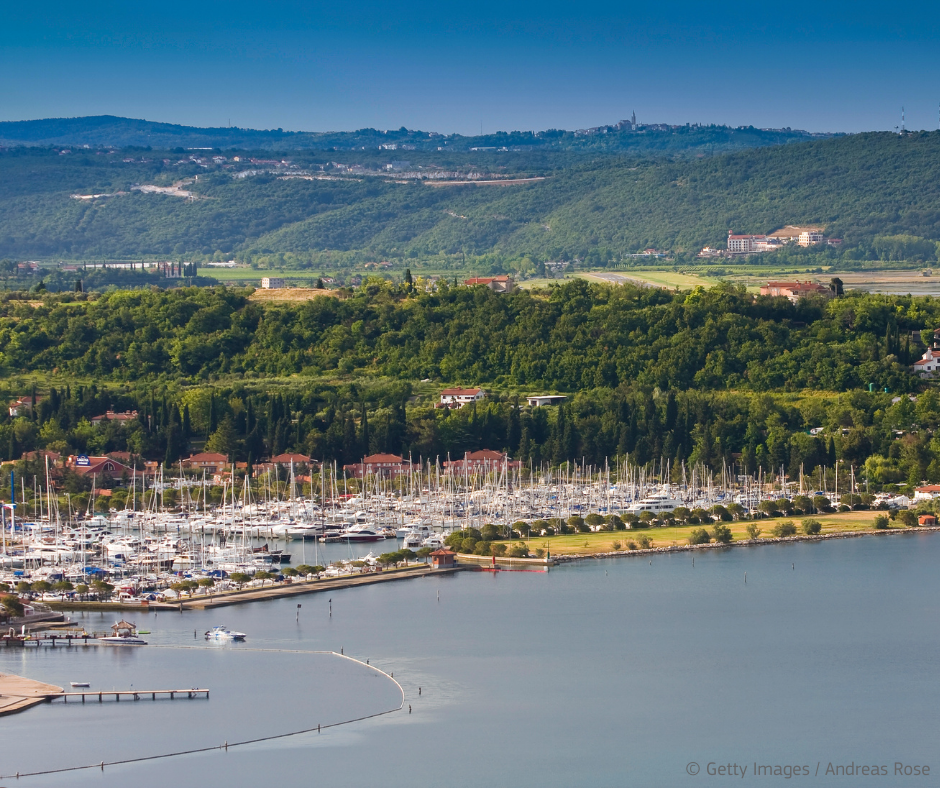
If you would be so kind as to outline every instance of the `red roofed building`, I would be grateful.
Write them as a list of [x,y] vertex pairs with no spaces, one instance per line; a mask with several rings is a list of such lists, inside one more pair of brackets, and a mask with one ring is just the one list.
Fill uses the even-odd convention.
[[209,473],[214,474],[228,467],[228,458],[224,455],[217,453],[199,453],[188,458],[182,461],[182,467],[191,470],[205,470]]
[[508,293],[513,291],[514,287],[514,280],[508,276],[503,275],[492,277],[476,277],[465,280],[464,285],[471,286],[483,285],[495,292]]
[[284,453],[270,458],[269,463],[289,466],[292,462],[295,469],[309,466],[312,462],[311,457],[297,453]]
[[456,564],[456,553],[446,548],[442,548],[435,551],[430,554],[432,564],[432,568],[436,569],[447,568],[453,568]]
[[936,376],[940,373],[940,350],[933,347],[928,347],[922,358],[914,363],[912,370],[922,378],[932,378]]
[[801,298],[811,295],[820,295],[828,298],[832,293],[829,288],[816,282],[784,281],[771,281],[760,288],[760,295],[781,296],[788,298],[791,302],[795,303]]
[[133,474],[133,469],[116,460],[109,457],[81,457],[71,454],[66,462],[66,467],[81,475],[95,475],[99,477],[108,476],[115,478],[121,477],[123,473]]
[[138,419],[138,411],[129,411],[118,413],[109,410],[103,415],[94,417],[90,420],[92,425],[97,426],[105,422],[115,421],[123,426]]
[[442,390],[440,397],[440,403],[434,407],[460,408],[468,404],[485,399],[486,393],[484,390],[477,388],[454,388]]
[[400,456],[391,454],[375,454],[364,458],[362,462],[343,466],[347,474],[360,478],[369,475],[374,475],[389,478],[396,478],[400,475],[409,471],[411,467],[411,463]]
[[449,472],[458,473],[479,471],[496,470],[506,467],[511,469],[520,468],[523,464],[519,461],[511,461],[505,453],[486,449],[473,452],[467,452],[462,460],[444,462],[445,469]]
[[[33,405],[31,397],[22,397],[9,404],[9,416],[14,417],[23,416],[32,411]],[[37,404],[41,399],[40,397],[36,397]]]

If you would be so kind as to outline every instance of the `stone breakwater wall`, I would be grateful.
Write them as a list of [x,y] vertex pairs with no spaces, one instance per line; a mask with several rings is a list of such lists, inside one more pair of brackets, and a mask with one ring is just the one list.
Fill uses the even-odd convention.
[[[790,537],[773,537],[732,541],[728,544],[716,543],[693,545],[672,545],[664,547],[655,547],[648,549],[626,550],[587,554],[560,554],[551,556],[555,565],[584,560],[612,558],[714,549],[723,549],[742,546],[752,546],[809,541],[815,542],[829,540],[873,536],[888,536],[917,533],[933,533],[940,532],[940,526],[936,527],[921,527],[893,528],[882,530],[850,531],[836,533],[812,535],[798,535]],[[643,532],[655,535],[655,528]]]

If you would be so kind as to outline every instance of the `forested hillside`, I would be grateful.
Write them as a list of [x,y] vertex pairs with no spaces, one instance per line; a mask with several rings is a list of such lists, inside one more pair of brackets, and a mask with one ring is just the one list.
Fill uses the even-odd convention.
[[432,151],[444,146],[463,151],[476,147],[498,147],[670,154],[706,153],[787,143],[832,135],[787,129],[768,130],[751,127],[706,126],[640,127],[602,126],[583,132],[561,130],[500,132],[477,136],[399,129],[380,130],[369,128],[347,132],[315,132],[243,129],[235,127],[201,128],[110,116],[83,117],[0,122],[0,144],[19,145],[100,146],[170,148],[216,148],[290,151],[297,150],[322,150],[375,149],[381,145],[397,145]]
[[[172,464],[198,445],[251,461],[289,449],[329,461],[354,462],[368,452],[385,451],[442,459],[480,448],[504,449],[533,463],[595,462],[629,453],[635,463],[671,459],[678,474],[682,462],[777,470],[782,463],[792,475],[841,460],[864,468],[871,485],[940,479],[940,398],[911,375],[906,362],[918,354],[908,330],[940,327],[940,304],[933,299],[855,294],[827,302],[756,298],[730,286],[684,294],[593,285],[577,280],[544,294],[497,295],[484,288],[445,288],[434,296],[376,281],[346,300],[324,297],[300,306],[263,308],[230,288],[112,292],[99,296],[45,295],[40,306],[7,296],[0,311],[4,395],[37,397],[32,412],[14,419],[0,414],[0,453],[13,458],[38,447],[66,453],[122,451]],[[484,403],[452,412],[431,407],[443,384],[483,385],[489,393]],[[527,409],[523,395],[549,389],[569,394],[564,407]],[[140,418],[123,427],[114,422],[96,427],[89,420],[107,410],[138,409]]]
[[[16,148],[0,151],[0,257],[73,259],[232,255],[248,261],[277,259],[281,264],[302,265],[331,258],[419,260],[430,255],[494,255],[505,258],[580,259],[601,265],[650,246],[693,255],[703,245],[722,246],[728,231],[764,233],[788,224],[815,223],[846,242],[838,255],[851,259],[875,259],[893,255],[914,261],[936,260],[936,241],[940,240],[940,132],[900,135],[874,133],[749,150],[691,160],[568,153],[408,152],[409,166],[496,178],[511,176],[539,177],[544,179],[512,185],[436,186],[377,173],[403,152],[298,153],[290,157],[292,171],[246,162],[194,162],[191,156],[151,151],[115,152]],[[183,180],[196,199],[131,190],[136,183],[166,186]],[[72,199],[72,195],[113,195],[84,200]],[[356,175],[355,164],[369,172]]]
[[45,297],[40,307],[10,298],[0,306],[0,361],[7,372],[48,371],[116,380],[153,378],[198,380],[225,374],[269,376],[338,373],[568,391],[633,383],[664,389],[845,390],[869,385],[903,392],[917,385],[906,366],[920,351],[909,346],[909,330],[940,326],[940,302],[855,294],[829,302],[758,298],[730,285],[678,294],[630,286],[602,286],[575,279],[545,295],[526,291],[498,295],[483,287],[441,287],[433,295],[375,280],[344,300],[325,296],[298,305],[262,306],[247,299],[247,291],[189,288],[172,291],[114,291],[97,297],[69,294]]

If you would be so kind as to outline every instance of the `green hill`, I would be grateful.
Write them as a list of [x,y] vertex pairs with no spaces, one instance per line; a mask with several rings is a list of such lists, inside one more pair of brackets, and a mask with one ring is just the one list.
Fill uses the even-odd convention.
[[434,151],[442,147],[464,151],[474,148],[501,148],[580,150],[598,150],[620,152],[700,152],[705,153],[787,143],[831,135],[788,129],[757,129],[752,127],[647,125],[634,128],[621,123],[576,131],[559,130],[499,132],[487,135],[469,136],[401,129],[381,130],[369,128],[348,132],[315,132],[244,129],[236,127],[202,128],[111,116],[82,117],[0,122],[0,144],[114,147],[262,149],[279,151],[373,149],[383,146],[405,146]]
[[[139,258],[144,256],[233,254],[245,258],[286,254],[288,266],[330,255],[366,260],[387,257],[418,260],[441,253],[539,259],[586,258],[599,264],[651,246],[691,254],[704,245],[722,245],[728,231],[765,233],[788,224],[823,224],[827,234],[846,239],[842,255],[892,254],[935,261],[940,228],[940,132],[907,134],[873,133],[765,147],[693,159],[559,151],[362,151],[294,152],[279,166],[227,153],[224,162],[171,152],[78,150],[65,154],[45,148],[14,148],[0,151],[0,258]],[[434,186],[383,168],[404,155],[408,171],[490,179],[510,176],[543,178],[519,184]],[[183,186],[195,199],[135,191],[135,184],[166,186],[190,179]],[[114,195],[73,200],[72,195]]]

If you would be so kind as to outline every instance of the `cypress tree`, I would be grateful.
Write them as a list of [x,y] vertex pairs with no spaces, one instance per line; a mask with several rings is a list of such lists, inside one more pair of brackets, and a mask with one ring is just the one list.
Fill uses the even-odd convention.
[[[361,403],[361,449],[363,456],[369,455],[370,437],[367,410],[363,400]],[[298,432],[299,430],[299,419],[298,421]]]

